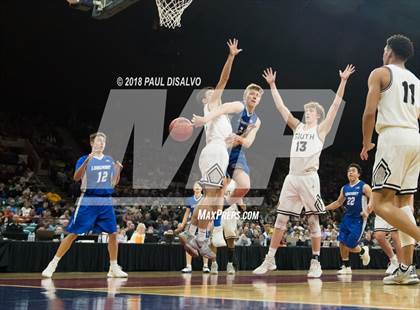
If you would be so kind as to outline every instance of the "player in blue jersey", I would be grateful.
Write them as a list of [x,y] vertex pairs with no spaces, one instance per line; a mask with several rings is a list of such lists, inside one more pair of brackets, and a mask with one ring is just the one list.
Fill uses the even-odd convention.
[[[226,140],[227,145],[231,147],[229,157],[229,161],[226,174],[228,178],[233,180],[234,190],[227,196],[226,201],[227,206],[231,206],[236,209],[235,204],[244,210],[246,208],[241,199],[248,193],[251,184],[250,179],[250,169],[247,162],[245,154],[245,149],[251,147],[254,141],[261,124],[260,120],[255,112],[256,108],[260,102],[264,90],[258,85],[254,84],[250,84],[246,88],[243,95],[244,105],[242,111],[234,115],[231,120],[232,128],[236,133],[230,135]],[[233,218],[228,220],[222,226],[222,219],[219,218],[214,221],[213,238],[217,235],[218,230],[224,230],[224,236],[226,240],[228,249],[228,259],[227,270],[228,274],[235,274],[235,269],[233,264],[235,253],[236,228],[236,219]],[[212,271],[214,271],[213,264],[212,265]]]
[[77,207],[66,229],[69,233],[62,241],[54,257],[47,267],[42,273],[43,277],[51,278],[62,256],[67,252],[77,236],[91,231],[97,233],[105,232],[109,234],[109,239],[108,248],[110,260],[110,268],[108,273],[108,277],[127,277],[127,273],[123,272],[121,268],[117,263],[118,244],[116,238],[117,225],[114,211],[112,203],[112,196],[115,185],[119,182],[122,166],[120,162],[116,162],[109,156],[103,153],[106,143],[106,134],[99,132],[90,135],[90,142],[92,149],[91,153],[80,158],[76,164],[74,176],[74,181],[81,181],[81,190],[82,194],[78,200]]
[[226,141],[231,148],[228,167],[227,170],[227,176],[235,181],[236,187],[228,200],[229,205],[236,203],[241,203],[242,198],[246,195],[250,188],[250,170],[245,155],[245,149],[249,148],[253,143],[257,133],[261,125],[261,122],[256,113],[255,110],[259,103],[263,94],[263,90],[259,85],[251,84],[246,87],[244,94],[244,106],[242,111],[234,116],[231,121],[233,130],[237,130],[235,134],[231,134]]
[[359,179],[361,174],[361,167],[357,164],[351,163],[347,169],[347,175],[349,183],[343,186],[340,192],[338,199],[332,203],[326,206],[326,210],[335,210],[345,203],[346,209],[341,222],[338,238],[340,242],[340,254],[342,261],[342,266],[338,273],[340,275],[352,273],[349,261],[349,252],[355,253],[359,253],[364,266],[368,265],[370,261],[369,249],[366,245],[362,247],[358,245],[365,228],[367,218],[370,212],[370,208],[366,206],[366,198],[370,200],[372,191],[369,185]]
[[[200,201],[203,197],[202,192],[202,188],[198,182],[196,182],[193,187],[194,195],[186,199],[186,205],[187,207],[184,214],[182,222],[175,231],[176,234],[181,232],[186,227],[190,225],[192,217],[194,210]],[[186,268],[182,269],[182,273],[192,273],[192,256],[186,252]],[[208,258],[203,257],[203,272],[207,273],[211,272],[208,266]]]

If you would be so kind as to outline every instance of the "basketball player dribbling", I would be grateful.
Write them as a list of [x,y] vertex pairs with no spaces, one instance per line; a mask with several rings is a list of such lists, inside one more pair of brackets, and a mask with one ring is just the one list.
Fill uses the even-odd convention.
[[[414,53],[414,48],[410,39],[402,35],[393,35],[387,39],[383,54],[383,66],[372,71],[369,77],[368,84],[369,89],[363,119],[363,148],[360,155],[363,160],[368,160],[368,152],[376,146],[372,142],[372,137],[375,124],[375,115],[377,109],[376,129],[378,136],[378,143],[372,177],[372,206],[376,214],[399,231],[402,250],[401,264],[393,274],[384,278],[384,284],[414,284],[419,282],[412,260],[415,242],[420,240],[420,230],[416,223],[411,206],[412,196],[417,190],[420,167],[420,138],[418,120],[420,116],[420,80],[405,67],[405,63]],[[396,193],[399,209],[395,205],[395,199]]]
[[339,71],[341,81],[334,100],[325,118],[323,106],[316,102],[310,102],[304,105],[305,117],[305,123],[301,122],[293,116],[285,105],[275,84],[276,74],[271,68],[265,70],[263,75],[270,87],[276,106],[284,120],[294,133],[291,146],[290,161],[290,171],[283,184],[277,209],[277,216],[275,226],[268,253],[260,266],[253,271],[254,274],[263,274],[276,269],[275,254],[286,230],[290,216],[300,216],[303,205],[307,217],[311,235],[312,247],[312,257],[308,277],[320,277],[322,273],[319,259],[321,244],[321,231],[319,223],[319,214],[325,213],[325,207],[320,195],[320,184],[317,172],[319,165],[319,159],[325,139],[332,127],[343,97],[347,80],[354,71],[354,66],[348,65],[344,71]]

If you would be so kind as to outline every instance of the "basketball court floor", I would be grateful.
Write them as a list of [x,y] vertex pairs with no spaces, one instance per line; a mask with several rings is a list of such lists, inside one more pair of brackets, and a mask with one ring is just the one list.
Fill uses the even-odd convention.
[[192,274],[182,274],[178,272],[146,272],[130,273],[128,279],[106,279],[106,273],[57,273],[54,279],[42,279],[39,274],[0,274],[0,309],[152,309],[258,309],[420,309],[420,286],[386,286],[382,285],[383,271],[373,270],[357,270],[350,276],[337,276],[334,271],[326,271],[320,279],[307,279],[305,271],[277,271],[264,276],[254,276],[248,271],[242,271],[233,276],[220,271],[219,275],[203,274],[197,271]]

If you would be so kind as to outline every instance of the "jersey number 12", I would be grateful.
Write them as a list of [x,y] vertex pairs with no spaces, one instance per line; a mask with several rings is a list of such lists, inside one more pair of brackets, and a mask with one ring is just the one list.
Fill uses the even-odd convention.
[[107,181],[108,173],[107,171],[100,171],[98,174],[97,184],[98,183],[105,183]]

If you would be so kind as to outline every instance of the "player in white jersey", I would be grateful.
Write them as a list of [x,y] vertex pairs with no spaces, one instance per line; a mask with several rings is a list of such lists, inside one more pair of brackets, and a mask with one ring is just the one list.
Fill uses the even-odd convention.
[[[204,191],[204,197],[200,202],[195,212],[201,211],[201,214],[210,214],[222,208],[223,204],[223,200],[225,175],[229,160],[229,156],[225,140],[232,134],[232,128],[228,114],[234,113],[238,113],[243,110],[243,104],[240,102],[234,102],[222,104],[221,97],[228,80],[233,62],[236,55],[242,51],[238,47],[238,40],[228,40],[229,51],[229,55],[224,67],[219,81],[215,89],[203,89],[200,94],[198,99],[204,106],[204,117],[194,115],[192,121],[195,127],[205,126],[206,144],[201,153],[199,160],[199,165],[202,176],[200,183],[203,187]],[[180,240],[189,254],[196,256],[199,254],[214,260],[215,255],[208,246],[206,238],[206,231],[208,224],[213,218],[203,216],[206,218],[198,218],[198,221],[193,217],[189,230],[180,235]],[[212,242],[216,247],[223,246],[227,246],[220,229],[219,235]],[[198,232],[197,237],[194,236],[198,226]]]
[[274,232],[271,240],[268,254],[262,264],[254,270],[253,274],[263,274],[268,271],[276,269],[275,254],[287,228],[287,223],[290,215],[300,216],[303,207],[308,218],[308,222],[311,234],[312,248],[312,257],[308,277],[320,277],[322,273],[319,259],[321,244],[321,230],[319,224],[319,214],[325,213],[325,207],[320,195],[320,184],[317,172],[319,165],[319,157],[323,147],[324,140],[331,129],[343,97],[347,80],[354,71],[353,65],[348,65],[344,71],[339,70],[341,81],[334,100],[325,118],[323,106],[316,102],[310,102],[304,105],[305,115],[305,123],[301,122],[293,116],[285,105],[275,85],[276,73],[270,68],[265,70],[263,75],[270,87],[277,108],[289,127],[293,130],[294,134],[291,146],[290,163],[290,171],[283,184],[277,209],[277,215]]
[[[388,223],[399,230],[402,249],[401,265],[394,274],[383,279],[385,284],[410,284],[419,282],[417,275],[414,280],[415,269],[412,263],[413,245],[420,240],[420,230],[417,226],[410,204],[413,195],[417,190],[417,186],[420,170],[420,138],[418,120],[420,116],[420,81],[415,75],[405,68],[405,63],[414,53],[414,48],[410,39],[402,35],[394,35],[387,39],[383,55],[383,66],[372,71],[369,77],[368,84],[369,89],[363,119],[363,148],[360,155],[363,160],[368,160],[368,152],[376,146],[371,142],[375,123],[375,114],[377,109],[376,130],[378,134],[378,143],[372,177],[372,206],[375,212]],[[399,207],[395,208],[394,199],[396,193]]]

